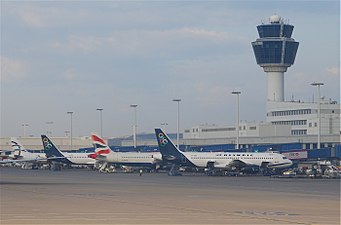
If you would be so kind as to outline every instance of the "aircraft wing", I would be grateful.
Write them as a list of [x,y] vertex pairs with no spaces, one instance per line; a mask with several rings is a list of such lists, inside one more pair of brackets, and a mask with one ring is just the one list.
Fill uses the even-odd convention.
[[67,157],[60,157],[52,156],[54,157],[44,158],[47,160],[53,160],[60,159],[64,159]]
[[248,165],[246,163],[240,160],[233,160],[233,161],[229,163],[230,168],[231,167],[233,167],[240,168],[245,167]]
[[8,160],[4,160],[0,161],[0,164],[4,164],[17,163],[23,163],[27,162],[38,163],[43,163],[49,161],[47,160],[52,160],[66,158],[64,157],[50,157],[48,158],[43,158],[27,159],[20,159]]
[[45,158],[37,158],[35,159],[24,159],[4,160],[0,161],[0,164],[5,164],[16,163],[33,162],[31,163],[38,162],[42,162],[48,160]]
[[249,165],[244,162],[240,160],[234,160],[228,163],[222,163],[218,164],[217,162],[212,162],[210,163],[212,168],[224,169],[228,168],[235,167],[240,169],[248,166],[251,166]]

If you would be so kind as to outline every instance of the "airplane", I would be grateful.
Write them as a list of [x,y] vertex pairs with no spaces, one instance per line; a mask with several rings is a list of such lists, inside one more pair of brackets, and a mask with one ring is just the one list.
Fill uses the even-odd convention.
[[[177,148],[172,141],[167,135],[161,128],[155,128],[155,132],[160,151],[162,155],[162,159],[166,161],[171,162],[175,165],[180,166],[187,166],[199,168],[205,168],[210,170],[213,175],[215,170],[229,170],[234,167],[241,169],[250,167],[267,168],[271,169],[276,168],[285,168],[290,167],[293,163],[288,158],[281,154],[273,152],[257,153],[245,152],[184,152]],[[174,171],[175,167],[174,165],[168,175],[177,175],[178,171]]]
[[92,167],[93,167],[95,163],[95,159],[87,157],[89,153],[71,153],[61,152],[54,144],[46,135],[41,135],[42,141],[44,148],[45,153],[52,163],[53,170],[54,169],[59,170],[61,165],[63,164],[74,165],[86,165]]
[[115,164],[120,165],[125,167],[130,166],[128,167],[149,168],[158,169],[162,163],[162,158],[160,152],[116,152],[112,151],[105,141],[96,134],[90,134],[95,148],[95,153],[87,155],[91,158],[96,160],[100,163],[104,163],[100,169],[101,173],[105,167],[109,164]]
[[45,153],[35,153],[27,151],[21,143],[15,138],[11,138],[11,145],[13,150],[14,156],[14,158],[19,159],[25,159],[29,160],[36,159],[46,159],[46,157]]
[[24,148],[24,146],[15,138],[11,138],[11,145],[13,150],[11,152],[8,156],[9,159],[0,161],[0,164],[9,164],[18,163],[22,164],[22,169],[35,169],[40,164],[46,164],[47,162],[47,158],[45,154],[46,153],[36,153],[30,152]]

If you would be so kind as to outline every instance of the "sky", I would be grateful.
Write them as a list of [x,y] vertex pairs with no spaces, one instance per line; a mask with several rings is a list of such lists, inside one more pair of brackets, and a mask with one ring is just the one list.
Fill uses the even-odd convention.
[[130,104],[136,104],[137,133],[153,133],[155,128],[167,122],[167,132],[176,132],[177,122],[177,104],[173,99],[180,98],[180,131],[202,124],[234,125],[236,120],[236,96],[232,95],[232,91],[241,91],[240,102],[240,119],[250,121],[266,121],[266,76],[262,68],[257,65],[251,45],[258,37],[256,26],[267,21],[275,13],[294,26],[293,38],[300,43],[295,62],[285,74],[285,100],[293,98],[311,102],[317,90],[309,84],[316,81],[326,84],[320,89],[322,95],[340,102],[340,4],[339,0],[323,1],[144,1],[5,1],[1,0],[1,86],[0,94],[1,106],[0,137],[29,135],[36,136],[50,132],[52,136],[64,136],[71,126],[71,116],[67,112],[72,111],[73,136],[87,136],[92,132],[100,133],[100,113],[96,108],[102,108],[103,136],[112,137],[131,135],[134,121],[134,111]]

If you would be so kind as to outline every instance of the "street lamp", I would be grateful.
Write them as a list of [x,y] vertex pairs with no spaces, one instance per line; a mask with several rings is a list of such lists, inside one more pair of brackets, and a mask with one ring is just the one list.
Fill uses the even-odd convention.
[[134,119],[133,132],[133,136],[134,148],[136,148],[136,128],[137,124],[136,113],[136,107],[139,105],[135,104],[131,104],[130,107],[132,107],[134,110]]
[[181,99],[173,99],[174,102],[177,102],[177,146],[179,149],[179,113],[180,103]]
[[52,126],[53,122],[54,121],[49,121],[47,122],[46,123],[47,127],[47,131],[46,132],[48,136],[49,134],[52,135],[52,128],[49,126]]
[[28,125],[30,124],[22,124],[23,128],[23,136],[26,137],[26,127],[30,126]]
[[70,114],[70,119],[71,117],[70,124],[71,124],[70,129],[70,150],[73,150],[72,139],[72,118],[73,112],[72,111],[68,111],[67,114]]
[[161,123],[161,126],[163,126],[163,129],[166,133],[166,125],[167,127],[168,123]]
[[239,149],[239,126],[240,128],[239,121],[240,121],[239,116],[240,118],[239,113],[240,115],[239,110],[239,97],[241,93],[240,91],[234,91],[230,93],[234,94],[232,95],[237,95],[237,136],[236,134],[237,138],[236,149]]
[[103,132],[102,127],[102,114],[103,108],[97,108],[96,110],[100,112],[100,134],[103,139],[103,137],[102,130]]
[[320,149],[320,144],[321,136],[320,138],[321,132],[321,100],[320,102],[321,98],[320,91],[320,86],[322,86],[325,84],[321,82],[315,82],[310,85],[315,86],[319,87],[318,88],[318,135],[317,148]]

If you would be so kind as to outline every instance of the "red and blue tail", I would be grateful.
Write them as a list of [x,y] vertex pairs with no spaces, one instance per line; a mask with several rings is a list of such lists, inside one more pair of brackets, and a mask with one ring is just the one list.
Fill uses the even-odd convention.
[[91,138],[95,149],[95,153],[89,155],[90,158],[94,158],[95,159],[100,155],[106,155],[110,153],[112,151],[105,141],[105,140],[100,137],[99,136],[95,134],[91,134]]

